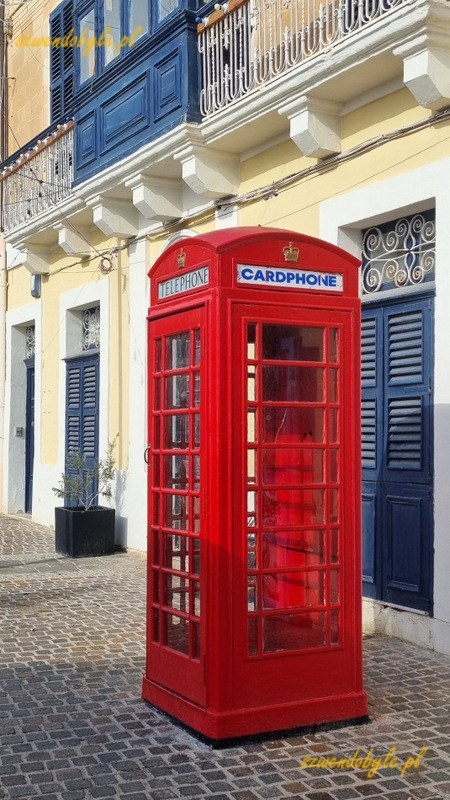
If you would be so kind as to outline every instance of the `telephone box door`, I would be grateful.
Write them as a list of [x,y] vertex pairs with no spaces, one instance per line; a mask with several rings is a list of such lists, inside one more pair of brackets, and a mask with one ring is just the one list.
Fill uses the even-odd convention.
[[[358,613],[346,599],[346,580],[350,581],[348,595],[351,599],[356,557],[350,545],[355,534],[352,488],[358,490],[356,485],[346,487],[344,508],[341,486],[342,464],[346,463],[347,482],[352,483],[352,437],[355,433],[354,376],[350,354],[354,352],[349,311],[295,309],[295,313],[262,306],[235,307],[233,352],[240,355],[240,378],[234,394],[234,419],[242,418],[242,425],[235,425],[234,450],[237,464],[234,490],[240,502],[236,504],[234,531],[235,564],[241,565],[237,573],[238,591],[234,592],[235,669],[234,698],[235,706],[270,706],[275,683],[278,703],[321,698],[332,674],[335,695],[348,693],[355,679],[353,637],[342,632],[352,630],[352,614]],[[344,523],[348,550],[344,558]]]
[[150,582],[147,602],[150,627],[148,639],[147,676],[163,686],[177,686],[181,695],[197,703],[205,703],[205,690],[202,658],[204,597],[200,555],[203,521],[202,517],[205,465],[200,463],[200,424],[206,395],[204,383],[205,373],[203,359],[204,307],[150,321],[149,354],[150,397],[148,426],[150,444],[148,553]]

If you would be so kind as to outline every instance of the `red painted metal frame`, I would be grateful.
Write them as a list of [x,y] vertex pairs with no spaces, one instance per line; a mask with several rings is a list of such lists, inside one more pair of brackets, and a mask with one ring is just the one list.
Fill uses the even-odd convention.
[[[165,647],[154,643],[151,636],[152,556],[149,550],[149,563],[147,669],[143,681],[143,697],[213,740],[367,716],[367,699],[362,685],[360,446],[360,305],[358,297],[358,261],[340,249],[309,237],[278,229],[243,228],[219,231],[172,245],[158,260],[150,273],[152,303],[149,310],[149,387],[152,383],[154,335],[189,328],[190,313],[201,308],[204,341],[201,460],[202,519],[201,590],[202,637],[200,662],[192,665],[182,653],[170,652],[166,667]],[[243,465],[244,442],[243,395],[245,387],[243,330],[246,319],[260,323],[281,322],[288,325],[331,324],[342,329],[342,418],[346,429],[341,441],[342,498],[341,503],[342,544],[341,561],[342,637],[338,645],[249,656],[247,652],[247,624],[246,573],[243,544],[247,534]],[[238,285],[237,264],[299,270],[313,270],[343,275],[343,292]],[[158,284],[208,266],[208,284],[158,300]],[[299,263],[286,263],[283,250],[299,247]],[[197,685],[200,665],[204,689],[193,694],[188,688],[191,678]],[[154,397],[149,389],[149,432]],[[156,678],[166,668],[165,682]],[[149,473],[149,499],[153,481]],[[149,506],[149,532],[153,522]]]

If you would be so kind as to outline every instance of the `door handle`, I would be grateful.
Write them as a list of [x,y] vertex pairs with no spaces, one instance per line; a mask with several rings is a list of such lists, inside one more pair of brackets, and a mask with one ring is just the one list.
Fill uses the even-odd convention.
[[150,461],[148,455],[151,450],[151,445],[148,445],[144,451],[144,460],[147,465],[150,466]]

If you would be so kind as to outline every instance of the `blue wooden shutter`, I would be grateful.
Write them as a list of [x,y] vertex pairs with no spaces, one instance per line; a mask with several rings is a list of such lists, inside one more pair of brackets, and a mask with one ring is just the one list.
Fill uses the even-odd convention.
[[67,366],[66,417],[66,459],[78,449],[86,459],[85,470],[93,470],[98,454],[99,400],[99,358],[97,354],[88,358],[85,357],[68,362]]
[[[50,108],[51,124],[56,122],[72,113],[74,86],[74,47],[68,47],[54,46],[50,45]],[[57,7],[50,17],[50,37],[52,41],[58,38],[62,39],[70,34],[74,25],[73,4],[70,0]]]

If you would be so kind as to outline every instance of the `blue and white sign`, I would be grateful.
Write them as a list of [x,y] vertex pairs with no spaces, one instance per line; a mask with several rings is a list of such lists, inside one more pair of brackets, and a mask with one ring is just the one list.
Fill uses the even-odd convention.
[[343,292],[343,275],[338,273],[330,273],[314,270],[300,270],[287,268],[244,265],[237,265],[237,283],[242,284],[248,284],[262,288],[280,288],[310,290],[325,290],[337,292]]
[[158,285],[158,299],[164,299],[171,296],[187,292],[192,290],[201,288],[209,284],[209,268],[206,266],[161,282]]

